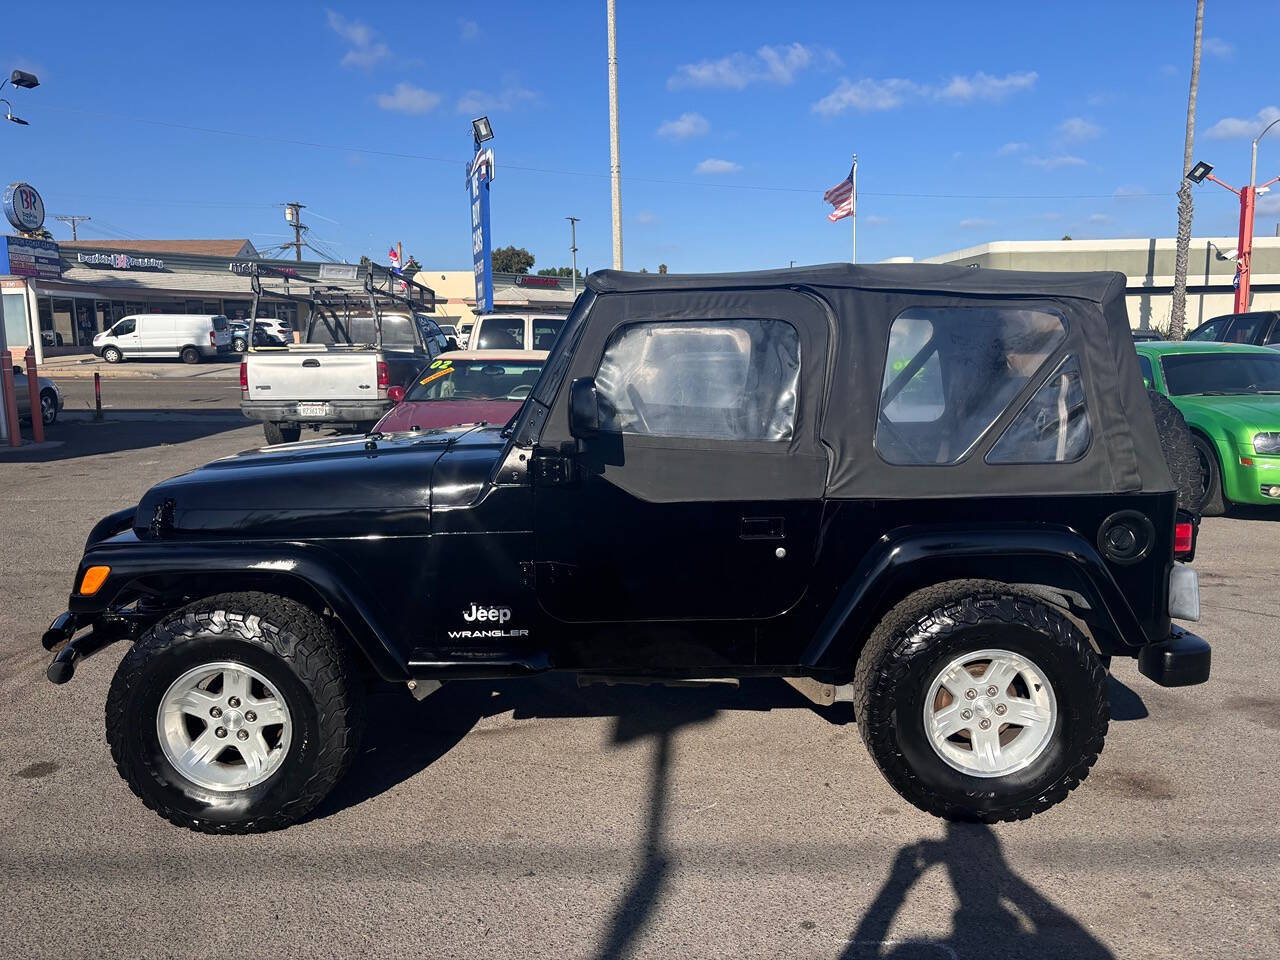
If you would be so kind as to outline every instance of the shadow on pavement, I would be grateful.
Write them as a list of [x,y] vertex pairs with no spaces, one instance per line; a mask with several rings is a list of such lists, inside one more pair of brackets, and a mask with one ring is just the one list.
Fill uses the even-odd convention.
[[[944,840],[913,843],[900,848],[884,884],[850,938],[841,960],[939,960],[943,958],[1069,958],[1079,960],[1114,957],[1113,953],[1073,919],[1015,873],[1005,859],[998,837],[988,825],[948,823]],[[957,901],[950,936],[938,939],[893,940],[890,931],[912,888],[927,870],[938,865],[946,870]]]
[[1272,522],[1280,521],[1280,500],[1276,506],[1252,506],[1234,505],[1226,512],[1226,517],[1230,519],[1271,521]]
[[0,455],[0,463],[45,463],[187,442],[256,425],[235,410],[195,410],[170,413],[165,411],[112,409],[100,423],[86,418],[60,418],[58,422],[46,428],[46,439],[59,445],[32,445]]

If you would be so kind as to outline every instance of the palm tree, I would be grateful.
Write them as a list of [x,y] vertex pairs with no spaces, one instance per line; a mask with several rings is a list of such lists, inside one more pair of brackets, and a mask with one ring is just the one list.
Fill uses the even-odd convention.
[[1185,178],[1193,163],[1195,117],[1201,56],[1201,45],[1204,8],[1204,0],[1197,0],[1192,66],[1184,144],[1183,175],[1178,193],[1178,223],[1172,311],[1169,333],[1170,339],[1181,340],[1184,334],[1186,309],[1186,289],[1193,210],[1191,183]]

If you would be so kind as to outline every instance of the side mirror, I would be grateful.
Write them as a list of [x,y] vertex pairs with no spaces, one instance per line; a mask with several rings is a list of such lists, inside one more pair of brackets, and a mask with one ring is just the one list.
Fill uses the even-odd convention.
[[446,351],[455,351],[459,350],[459,344],[457,338],[451,336],[447,338],[446,347]]
[[569,408],[569,429],[571,436],[581,439],[597,434],[600,428],[599,401],[594,378],[587,377],[573,380],[570,387]]
[[388,387],[388,398],[397,406],[403,402],[405,394],[405,387],[398,385]]

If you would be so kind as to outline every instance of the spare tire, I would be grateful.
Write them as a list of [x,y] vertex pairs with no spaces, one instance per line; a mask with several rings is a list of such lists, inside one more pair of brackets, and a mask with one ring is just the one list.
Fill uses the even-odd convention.
[[1199,514],[1205,493],[1205,481],[1190,429],[1183,415],[1169,398],[1154,390],[1147,390],[1148,395],[1160,440],[1162,451],[1172,478],[1177,495],[1177,508]]

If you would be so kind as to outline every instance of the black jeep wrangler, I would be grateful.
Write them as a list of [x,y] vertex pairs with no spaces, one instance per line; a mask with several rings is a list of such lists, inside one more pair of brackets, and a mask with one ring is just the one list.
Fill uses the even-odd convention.
[[995,821],[1024,818],[1060,802],[1097,760],[1108,726],[1107,669],[1112,656],[1136,657],[1143,674],[1166,687],[1206,681],[1210,647],[1170,621],[1198,619],[1198,581],[1188,565],[1196,528],[1178,502],[1131,342],[1121,274],[1018,273],[927,265],[832,266],[696,277],[603,272],[590,276],[529,399],[509,424],[303,442],[226,458],[151,488],[136,507],[103,519],[90,534],[66,611],[45,634],[53,682],[66,682],[79,658],[121,636],[134,640],[112,683],[105,714],[110,747],[120,772],[143,802],[174,823],[210,833],[265,830],[298,821],[335,785],[357,750],[366,678],[375,677],[424,697],[444,683],[568,670],[590,679],[649,682],[770,676],[788,678],[818,701],[852,700],[864,741],[885,777],[906,799],[937,816]]

